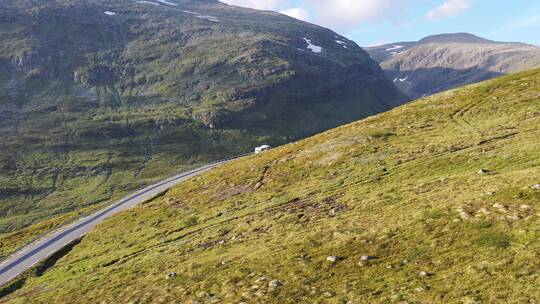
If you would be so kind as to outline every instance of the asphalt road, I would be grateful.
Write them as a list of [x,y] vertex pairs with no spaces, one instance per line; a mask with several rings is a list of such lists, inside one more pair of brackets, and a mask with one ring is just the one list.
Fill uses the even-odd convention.
[[67,245],[80,238],[105,219],[119,212],[129,209],[163,192],[180,183],[229,161],[231,160],[225,160],[202,167],[173,177],[136,192],[93,214],[64,227],[45,237],[23,248],[11,256],[0,264],[0,286],[7,283],[30,268],[37,263],[41,262]]

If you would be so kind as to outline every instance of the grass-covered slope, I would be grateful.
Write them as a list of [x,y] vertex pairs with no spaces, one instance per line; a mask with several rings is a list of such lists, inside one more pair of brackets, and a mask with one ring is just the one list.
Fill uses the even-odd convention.
[[[539,298],[540,202],[540,156],[540,70],[535,70],[436,95],[399,108],[271,151],[229,164],[174,188],[163,196],[108,220],[88,235],[51,269],[43,274],[30,274],[21,288],[2,300],[12,303],[70,303],[79,302],[172,303],[530,303]],[[362,256],[377,257],[367,262],[362,262]],[[329,256],[337,256],[335,262],[327,261]]]
[[[378,65],[355,43],[329,30],[272,12],[264,12],[228,6],[217,1],[54,0],[0,1],[0,256],[4,256],[17,247],[65,221],[99,207],[145,184],[208,161],[245,153],[260,143],[280,144],[388,109],[406,100],[384,76]],[[305,39],[322,48],[320,53],[313,52]]]

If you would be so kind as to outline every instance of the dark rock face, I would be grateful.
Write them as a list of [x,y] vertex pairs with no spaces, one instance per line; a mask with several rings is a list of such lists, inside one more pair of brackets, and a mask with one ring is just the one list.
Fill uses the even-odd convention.
[[417,42],[400,42],[366,49],[372,58],[379,62],[390,80],[403,92],[412,98],[418,98],[468,84],[490,79],[509,73],[516,72],[540,66],[540,47],[518,43],[509,43],[493,41],[465,33],[429,36]]

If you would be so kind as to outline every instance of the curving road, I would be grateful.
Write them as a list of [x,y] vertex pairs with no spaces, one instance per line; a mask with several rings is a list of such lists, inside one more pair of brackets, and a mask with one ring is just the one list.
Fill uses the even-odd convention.
[[180,183],[239,157],[231,159],[223,160],[170,178],[136,192],[93,214],[64,227],[49,235],[23,248],[11,256],[0,264],[0,286],[5,284],[33,266],[37,263],[41,262],[67,245],[83,236],[93,228],[107,218],[117,213],[133,207],[163,192]]

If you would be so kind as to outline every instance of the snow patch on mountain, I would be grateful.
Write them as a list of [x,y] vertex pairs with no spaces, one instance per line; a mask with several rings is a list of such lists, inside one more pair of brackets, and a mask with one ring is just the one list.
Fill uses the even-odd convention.
[[154,2],[148,1],[137,1],[137,3],[142,4],[147,4],[155,6],[159,6],[159,4]]
[[164,0],[156,0],[156,1],[161,3],[164,4],[174,6],[178,6],[178,4],[174,3]]
[[217,17],[209,15],[204,15],[200,13],[192,11],[184,10],[182,11],[185,13],[190,14],[197,18],[208,20],[214,22],[218,22],[220,21]]
[[400,49],[404,47],[405,46],[397,45],[393,45],[395,46],[386,49],[386,51],[392,51]]
[[316,45],[311,42],[311,40],[304,37],[305,38],[303,38],[308,45],[307,48],[311,50],[312,52],[317,53],[321,53],[323,49],[323,47],[319,46]]
[[344,48],[348,49],[348,45],[345,41],[339,40],[335,40],[335,42],[343,46],[343,48]]

